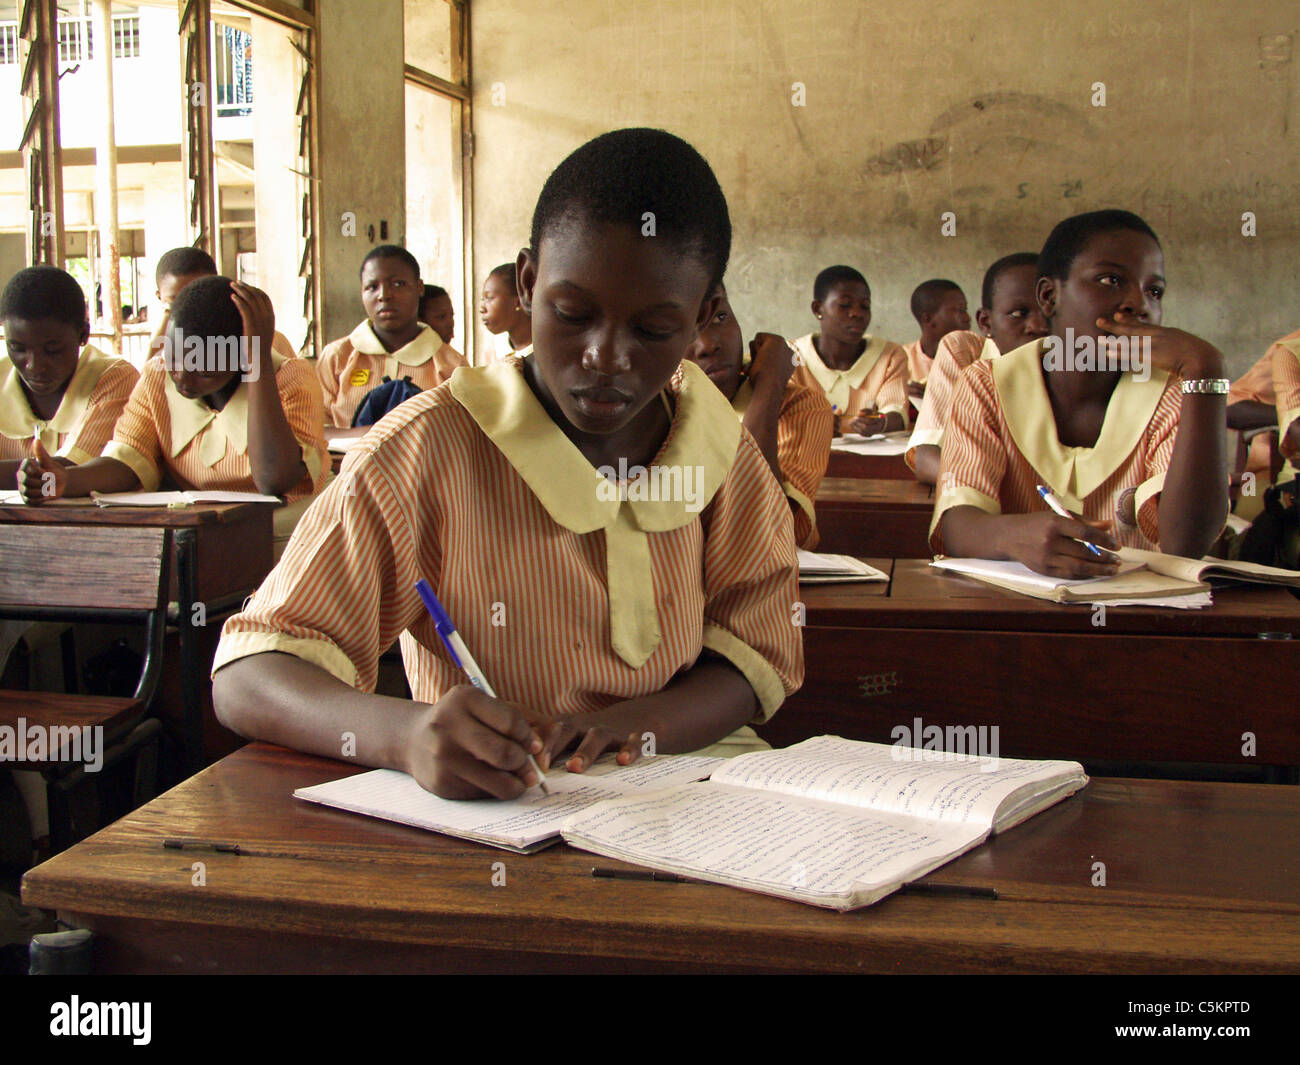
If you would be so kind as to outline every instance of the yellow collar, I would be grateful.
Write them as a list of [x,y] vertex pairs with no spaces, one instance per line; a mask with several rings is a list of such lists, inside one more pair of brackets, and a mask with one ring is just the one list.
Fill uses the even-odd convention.
[[31,408],[14,364],[8,357],[0,361],[0,435],[10,439],[30,439],[39,431],[42,444],[50,451],[55,451],[57,436],[72,432],[81,421],[90,397],[104,372],[116,363],[117,359],[87,345],[81,351],[76,368],[64,392],[54,416],[47,422],[41,422]]
[[830,401],[845,413],[849,405],[850,390],[859,388],[873,368],[886,347],[887,341],[879,337],[865,336],[866,346],[862,354],[848,370],[835,370],[825,364],[817,350],[815,340],[818,334],[809,334],[794,341],[792,345]]
[[[225,455],[227,441],[237,453],[246,454],[248,411],[247,384],[242,380],[221,411],[214,410],[202,399],[188,399],[179,393],[170,375],[164,371],[164,390],[171,427],[170,457],[175,458],[192,441],[202,433],[197,455],[204,466],[212,467]],[[276,375],[287,358],[283,356],[272,352],[272,370]]]
[[1097,443],[1091,448],[1065,446],[1060,443],[1042,371],[1045,341],[1039,339],[991,361],[991,366],[1003,413],[1015,444],[1041,478],[1055,491],[1070,510],[1081,511],[1084,499],[1104,483],[1131,454],[1140,441],[1162,397],[1169,377],[1165,372],[1153,369],[1149,380],[1138,381],[1125,372],[1111,395]]
[[741,428],[721,393],[694,363],[683,362],[676,408],[667,439],[641,483],[649,486],[648,498],[639,498],[632,476],[625,483],[627,499],[607,477],[598,472],[551,419],[525,380],[520,357],[512,356],[484,367],[461,367],[450,380],[452,394],[515,469],[556,524],[577,534],[605,531],[612,647],[631,668],[640,668],[661,643],[647,533],[670,531],[696,520],[724,482],[736,457]]
[[977,360],[989,360],[999,358],[1001,354],[996,344],[990,336],[983,339],[983,345]]
[[385,361],[383,376],[396,380],[401,376],[398,370],[399,365],[410,367],[420,366],[432,359],[442,346],[442,341],[432,329],[422,322],[418,323],[421,328],[417,336],[397,351],[388,352],[374,331],[371,323],[367,318],[357,326],[348,337],[355,350],[363,354],[383,357]]

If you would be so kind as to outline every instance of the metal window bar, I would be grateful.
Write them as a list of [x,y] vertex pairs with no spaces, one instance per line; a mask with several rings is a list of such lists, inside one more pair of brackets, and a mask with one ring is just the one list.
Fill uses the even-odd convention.
[[251,114],[253,94],[252,35],[246,31],[232,25],[216,22],[213,26],[212,52],[213,58],[213,78],[217,99],[217,115],[221,117]]
[[19,38],[17,21],[0,23],[0,65],[16,65],[18,61],[18,44]]

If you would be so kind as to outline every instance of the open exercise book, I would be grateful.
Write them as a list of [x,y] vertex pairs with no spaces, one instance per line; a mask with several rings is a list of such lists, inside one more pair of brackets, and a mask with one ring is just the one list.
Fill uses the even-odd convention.
[[660,870],[843,911],[869,905],[983,842],[990,834],[1010,828],[1085,786],[1088,779],[1079,763],[962,756],[820,736],[783,750],[746,754],[724,762],[705,783],[691,783],[668,792],[606,801],[574,815],[563,826],[564,840],[581,849]]
[[1098,603],[1186,606],[1208,606],[1211,602],[1209,581],[1221,580],[1282,585],[1300,588],[1300,572],[1243,562],[1212,559],[1198,560],[1123,546],[1117,554],[1121,561],[1119,572],[1111,577],[1067,579],[1042,575],[1015,561],[939,558],[931,564],[937,568],[960,573],[992,585],[1058,603]]
[[560,840],[560,827],[569,815],[603,800],[676,786],[705,778],[723,759],[689,756],[660,756],[622,767],[610,756],[600,759],[583,774],[572,774],[560,767],[545,776],[550,796],[534,786],[516,800],[447,800],[427,792],[409,775],[393,770],[375,770],[294,791],[297,798],[450,835],[521,853],[532,853]]
[[[170,491],[111,493],[95,493],[90,497],[57,498],[44,501],[41,506],[57,505],[90,506],[186,507],[198,504],[214,504],[256,502],[279,504],[283,501],[277,497],[251,492],[211,490],[195,490],[191,491]],[[23,503],[20,491],[0,491],[0,505],[14,505]]]

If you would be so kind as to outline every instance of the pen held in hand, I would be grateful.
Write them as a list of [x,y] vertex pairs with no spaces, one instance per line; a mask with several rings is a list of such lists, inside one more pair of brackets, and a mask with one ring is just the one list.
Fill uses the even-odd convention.
[[[1036,489],[1045,503],[1053,512],[1062,517],[1069,518],[1074,517],[1063,504],[1047,486],[1039,484]],[[1078,542],[1086,546],[1093,555],[1099,558],[1112,559],[1112,553],[1108,552],[1104,554],[1098,546],[1088,541],[1078,539]]]
[[[464,671],[473,685],[485,694],[495,699],[496,694],[457,631],[453,623],[427,581],[419,579],[415,586],[417,591],[434,621],[436,629],[456,665]],[[536,773],[539,787],[545,795],[551,793],[545,782],[544,775],[534,757],[528,753],[527,758],[529,767]]]

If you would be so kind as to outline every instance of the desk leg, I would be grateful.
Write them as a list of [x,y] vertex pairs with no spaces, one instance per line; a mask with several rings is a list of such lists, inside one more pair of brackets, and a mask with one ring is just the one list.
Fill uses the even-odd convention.
[[202,701],[197,676],[196,632],[193,625],[194,615],[193,607],[197,599],[196,580],[196,553],[197,535],[194,529],[179,529],[175,535],[177,570],[178,616],[178,637],[181,659],[181,690],[182,694],[184,763],[190,774],[196,772],[203,767],[203,738]]

